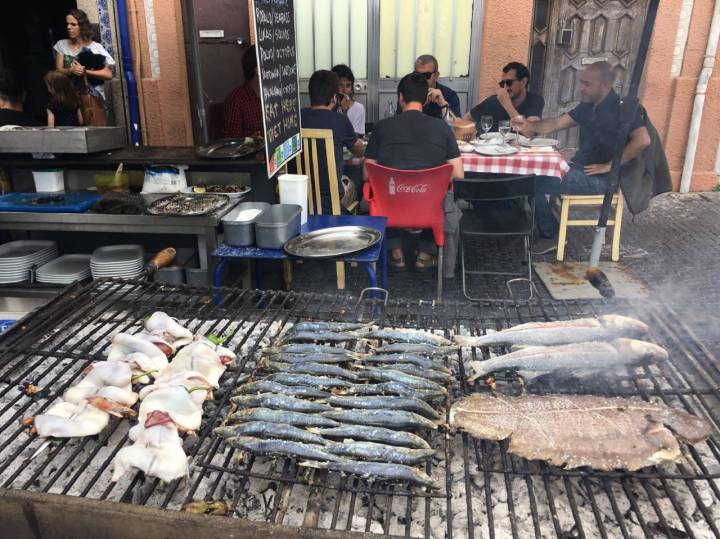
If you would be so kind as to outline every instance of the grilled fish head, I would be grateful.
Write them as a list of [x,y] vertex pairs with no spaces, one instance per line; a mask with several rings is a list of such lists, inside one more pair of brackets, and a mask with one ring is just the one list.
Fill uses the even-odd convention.
[[660,346],[650,342],[634,339],[621,338],[613,341],[613,344],[620,353],[630,358],[637,358],[653,362],[666,361],[669,357],[667,350]]
[[599,317],[600,322],[607,331],[614,335],[626,337],[642,337],[648,333],[649,327],[643,322],[633,318],[620,315],[603,315]]

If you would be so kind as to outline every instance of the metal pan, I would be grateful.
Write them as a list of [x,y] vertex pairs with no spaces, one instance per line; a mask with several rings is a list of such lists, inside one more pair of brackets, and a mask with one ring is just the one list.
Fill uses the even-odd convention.
[[338,257],[368,248],[380,241],[382,236],[380,232],[374,228],[359,226],[345,226],[321,229],[294,237],[284,244],[284,249],[288,254],[305,258],[317,258]]

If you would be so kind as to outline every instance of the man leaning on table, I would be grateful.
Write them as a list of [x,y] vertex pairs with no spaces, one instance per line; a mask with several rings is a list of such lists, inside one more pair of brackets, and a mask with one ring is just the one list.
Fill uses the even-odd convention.
[[440,76],[438,62],[434,56],[426,54],[420,56],[416,59],[414,72],[421,75],[427,80],[428,86],[428,90],[425,102],[423,104],[422,110],[425,114],[448,121],[456,117],[460,118],[460,101],[456,92],[450,88],[437,82]]
[[[603,61],[587,65],[580,74],[581,103],[572,110],[558,117],[533,121],[523,120],[514,122],[524,134],[529,136],[549,133],[579,125],[580,129],[578,149],[570,163],[571,169],[560,182],[557,177],[537,176],[536,181],[535,214],[538,231],[542,240],[536,244],[536,254],[544,254],[556,248],[555,238],[559,231],[559,225],[551,210],[546,194],[569,194],[584,195],[605,193],[607,183],[607,177],[615,151],[620,124],[620,97],[613,91],[614,73],[609,63]],[[651,144],[651,140],[646,125],[647,118],[639,107],[636,115],[631,122],[630,133],[622,155],[622,163],[632,160]]]

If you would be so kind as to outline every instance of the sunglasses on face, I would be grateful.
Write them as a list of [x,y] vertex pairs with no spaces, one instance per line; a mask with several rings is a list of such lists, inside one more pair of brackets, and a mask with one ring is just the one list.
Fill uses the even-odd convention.
[[433,76],[434,72],[414,72],[417,74],[421,75],[427,80],[428,80]]
[[519,79],[504,79],[499,82],[499,86],[502,88],[509,87],[516,81],[521,80]]

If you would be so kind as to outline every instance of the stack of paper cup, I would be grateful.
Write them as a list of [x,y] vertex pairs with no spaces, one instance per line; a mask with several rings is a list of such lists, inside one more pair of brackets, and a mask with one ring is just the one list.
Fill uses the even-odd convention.
[[278,175],[278,180],[280,199],[280,204],[296,204],[302,207],[301,218],[301,224],[307,223],[308,191],[308,176],[304,175],[289,174]]

